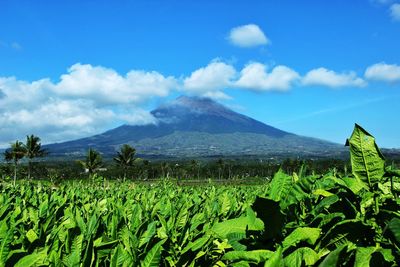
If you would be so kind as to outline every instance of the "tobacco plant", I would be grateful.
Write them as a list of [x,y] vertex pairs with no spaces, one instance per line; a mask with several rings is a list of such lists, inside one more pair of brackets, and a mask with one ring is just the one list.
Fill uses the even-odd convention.
[[226,239],[232,249],[224,254],[219,265],[242,266],[326,266],[396,266],[400,261],[400,203],[397,196],[400,191],[399,171],[385,167],[385,160],[373,137],[356,123],[353,133],[346,143],[349,147],[352,170],[352,175],[343,177],[334,171],[322,175],[300,176],[294,173],[290,176],[278,170],[268,188],[266,198],[258,197],[252,206],[258,218],[248,216],[242,221],[235,219],[224,222],[225,226],[234,221],[237,229],[242,222],[240,231],[231,231],[226,234],[226,229],[217,231],[221,239]]
[[225,250],[225,242],[219,242],[212,232],[213,225],[227,219],[240,217],[263,190],[262,186],[231,187],[208,185],[192,187],[181,187],[167,181],[146,185],[112,182],[108,184],[85,181],[63,182],[58,188],[49,184],[26,181],[18,183],[15,188],[11,183],[0,184],[0,266],[185,266],[209,266],[220,260]]
[[127,182],[121,183],[109,181],[100,177],[91,181],[62,182],[58,187],[46,182],[21,181],[14,186],[7,182],[0,184],[0,266],[295,266],[395,266],[400,260],[400,205],[398,197],[400,190],[400,171],[385,166],[385,160],[373,137],[357,124],[348,142],[352,169],[352,174],[344,176],[333,170],[323,175],[306,175],[304,169],[290,175],[279,170],[269,184],[254,186],[215,186],[211,184],[191,187],[177,185],[167,180],[147,185],[141,185]]

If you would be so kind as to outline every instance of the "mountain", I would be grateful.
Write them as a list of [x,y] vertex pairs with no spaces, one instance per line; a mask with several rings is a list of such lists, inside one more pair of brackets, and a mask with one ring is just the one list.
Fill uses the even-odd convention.
[[138,153],[143,156],[162,157],[176,157],[227,156],[256,155],[269,156],[331,156],[340,154],[343,150],[343,146],[323,140],[301,136],[278,129],[236,112],[208,98],[182,96],[150,112],[157,120],[157,124],[151,124],[139,126],[124,125],[94,136],[66,142],[47,145],[46,147],[52,153],[58,155],[83,155],[89,147],[98,150],[107,155],[112,155],[123,144],[129,144],[135,147]]

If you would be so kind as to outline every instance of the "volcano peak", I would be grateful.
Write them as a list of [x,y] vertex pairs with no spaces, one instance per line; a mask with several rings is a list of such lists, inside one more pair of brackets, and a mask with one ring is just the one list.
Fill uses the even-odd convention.
[[180,116],[190,113],[191,114],[195,113],[200,114],[208,114],[221,115],[225,113],[231,113],[233,112],[222,105],[207,97],[189,96],[183,95],[159,107],[151,112],[156,118],[163,117],[167,114],[175,116],[177,115]]
[[329,150],[335,153],[339,146],[335,144],[321,140],[299,136],[281,130],[236,112],[209,98],[190,96],[181,96],[151,111],[152,115],[158,120],[158,124],[140,125],[124,125],[95,136],[48,146],[51,151],[60,153],[74,153],[79,152],[83,154],[90,147],[97,149],[104,153],[113,154],[123,144],[132,144],[142,155],[194,156],[256,154],[261,155],[271,155],[277,154],[284,155],[294,153],[310,154]]

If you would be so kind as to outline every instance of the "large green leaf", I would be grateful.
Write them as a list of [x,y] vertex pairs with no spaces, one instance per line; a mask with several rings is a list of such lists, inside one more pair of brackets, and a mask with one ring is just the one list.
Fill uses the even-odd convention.
[[147,227],[147,230],[142,234],[140,238],[139,247],[141,247],[144,245],[148,244],[148,243],[156,233],[156,229],[157,221],[152,221],[154,222],[149,223]]
[[371,260],[372,253],[374,253],[376,249],[375,247],[358,247],[356,250],[356,256],[355,260],[354,267],[362,267],[369,266],[370,258]]
[[375,142],[375,138],[356,123],[354,130],[350,138],[346,141],[346,145],[350,146],[350,155],[352,168],[352,172],[356,178],[360,179],[366,182],[371,186],[372,183],[380,180],[385,173],[384,162],[385,164],[384,156],[383,156]]
[[400,244],[400,219],[398,218],[394,218],[388,223],[388,227],[389,229],[392,233],[398,243]]
[[206,235],[199,238],[194,241],[190,242],[186,247],[182,249],[182,254],[183,254],[190,250],[192,251],[196,251],[200,249],[201,248],[206,245],[206,244],[209,240],[210,239],[210,235]]
[[319,257],[317,253],[312,249],[307,247],[302,247],[297,249],[286,257],[284,259],[285,266],[292,267],[301,267],[303,262],[304,262],[306,266],[310,266],[315,264],[319,259]]
[[321,211],[322,211],[329,208],[332,205],[339,201],[339,197],[336,195],[332,195],[322,199],[313,209],[311,212],[316,215],[316,216],[321,215]]
[[124,266],[128,266],[132,265],[131,257],[130,256],[121,244],[119,244],[113,251],[111,255],[110,264],[111,267]]
[[290,205],[297,203],[301,201],[307,197],[309,193],[312,193],[316,176],[304,176],[299,179],[294,173],[294,176],[290,176],[286,174],[280,169],[274,176],[268,191],[269,195],[269,198],[275,201],[278,201],[282,209],[286,209]]
[[354,194],[358,194],[362,189],[367,189],[367,187],[365,183],[361,180],[357,178],[344,177],[342,179],[346,185],[346,187],[350,189]]
[[248,230],[255,230],[255,231],[264,229],[264,225],[262,221],[260,219],[256,218],[252,218],[249,216],[243,216],[238,218],[232,219],[217,223],[212,227],[213,232],[215,232],[218,236],[222,238],[226,238],[229,234],[236,233],[245,233],[247,229]]
[[224,255],[222,259],[224,260],[233,261],[243,261],[241,260],[249,261],[255,263],[265,262],[267,259],[271,258],[274,253],[275,252],[273,252],[269,250],[255,250],[251,251],[232,251],[228,252]]
[[93,235],[96,233],[98,226],[99,221],[96,214],[94,213],[89,220],[86,226],[86,234],[85,238],[88,239]]
[[284,262],[282,254],[282,247],[278,247],[278,248],[269,259],[265,262],[264,267],[282,267],[284,266]]
[[301,228],[297,228],[290,234],[285,238],[282,244],[283,244],[284,249],[286,249],[296,244],[301,241],[305,241],[310,244],[312,245],[316,242],[320,235],[321,231],[321,229],[317,228],[303,227],[299,227]]
[[64,264],[69,267],[74,267],[79,266],[79,265],[82,260],[81,256],[83,247],[83,234],[80,235],[75,237],[72,243],[71,248],[71,252],[63,261]]
[[47,250],[43,250],[39,252],[38,251],[34,252],[33,253],[22,258],[15,264],[15,267],[25,267],[42,266],[45,262],[45,260],[47,256]]
[[354,267],[363,267],[368,266],[370,265],[370,261],[374,253],[380,253],[383,257],[383,259],[389,262],[393,262],[394,258],[392,254],[390,249],[383,249],[379,247],[358,247],[356,250],[356,255],[355,260]]
[[6,266],[5,265],[5,263],[9,255],[10,251],[10,247],[12,239],[12,232],[6,228],[6,224],[4,223],[1,225],[5,227],[0,227],[0,267]]
[[162,240],[160,241],[152,247],[152,249],[147,253],[145,258],[144,259],[141,263],[141,266],[144,267],[149,267],[160,266],[161,255],[163,248],[162,246],[166,240]]
[[334,250],[329,253],[320,264],[319,267],[324,267],[339,266],[339,263],[341,256],[342,251],[346,248],[347,244],[344,244],[338,247]]
[[250,264],[246,261],[239,261],[241,262],[236,262],[231,264],[230,266],[235,267],[250,267]]
[[275,201],[279,201],[285,197],[287,197],[286,196],[293,185],[294,183],[292,176],[285,174],[281,169],[277,172],[276,172],[270,184],[269,193],[269,198]]
[[49,254],[48,257],[48,261],[54,265],[51,266],[62,266],[62,262],[60,256],[57,252],[56,250],[52,250]]
[[219,198],[221,206],[220,214],[221,213],[223,215],[227,215],[229,211],[231,208],[232,204],[230,200],[229,196],[227,192],[223,192],[225,193]]

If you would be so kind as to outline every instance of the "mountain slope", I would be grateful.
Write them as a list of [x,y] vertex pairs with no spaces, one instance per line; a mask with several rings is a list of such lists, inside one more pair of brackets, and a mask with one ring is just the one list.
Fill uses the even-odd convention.
[[79,155],[85,153],[89,147],[95,148],[106,154],[114,154],[120,145],[127,143],[133,145],[141,155],[166,156],[182,157],[187,156],[239,155],[330,155],[338,153],[342,150],[340,145],[318,139],[300,136],[283,131],[233,111],[208,98],[190,97],[183,96],[152,111],[153,115],[159,123],[141,126],[124,125],[95,136],[57,144],[48,145],[47,147],[53,154],[72,154]]

